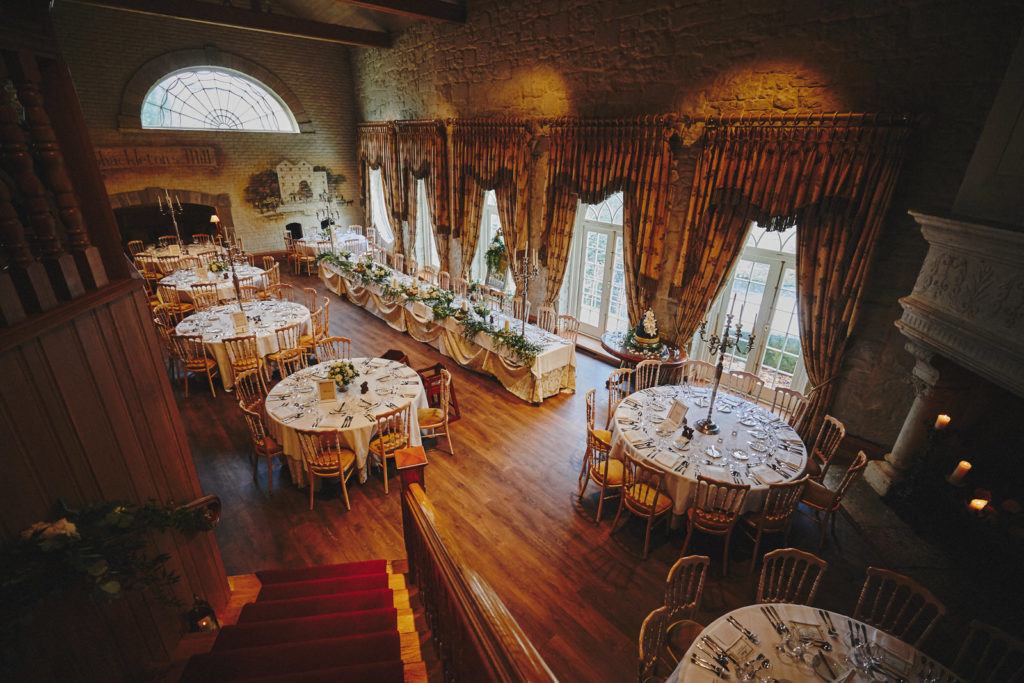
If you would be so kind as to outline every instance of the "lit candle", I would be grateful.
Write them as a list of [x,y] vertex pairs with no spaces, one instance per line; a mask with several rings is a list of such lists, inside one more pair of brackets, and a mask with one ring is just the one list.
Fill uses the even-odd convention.
[[969,506],[971,509],[980,514],[988,505],[989,501],[985,499],[981,498],[975,498],[970,501]]
[[934,425],[935,430],[943,430],[947,428],[949,424],[951,419],[949,415],[942,414],[938,415]]
[[462,310],[465,311],[467,310],[467,303],[464,299],[462,302]]
[[508,332],[510,327],[508,318],[504,322],[504,331],[507,332]]
[[972,467],[971,463],[967,461],[960,461],[953,472],[948,479],[949,483],[955,485],[960,485],[965,477]]
[[158,205],[161,211],[163,210],[163,203],[162,199],[158,194]]
[[533,264],[537,264],[538,262],[538,252],[537,248],[532,250],[531,259]]

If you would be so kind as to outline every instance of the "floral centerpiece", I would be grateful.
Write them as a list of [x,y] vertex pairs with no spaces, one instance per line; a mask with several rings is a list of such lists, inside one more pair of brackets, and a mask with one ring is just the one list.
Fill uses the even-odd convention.
[[229,265],[223,261],[215,260],[210,262],[208,266],[208,270],[213,273],[221,273],[226,271],[229,269]]
[[355,368],[351,361],[338,361],[331,364],[328,369],[327,377],[335,382],[336,387],[340,390],[345,391],[350,383],[359,376],[359,372]]

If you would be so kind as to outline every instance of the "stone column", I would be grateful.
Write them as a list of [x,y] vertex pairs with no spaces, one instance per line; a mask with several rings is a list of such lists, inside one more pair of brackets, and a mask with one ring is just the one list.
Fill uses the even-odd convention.
[[891,451],[882,460],[869,462],[864,475],[865,480],[880,495],[885,495],[894,484],[901,481],[916,459],[924,454],[927,444],[928,426],[933,425],[938,414],[956,415],[955,403],[961,391],[955,370],[947,371],[941,358],[935,358],[934,350],[910,341],[905,348],[917,359],[910,378],[915,392],[914,401]]

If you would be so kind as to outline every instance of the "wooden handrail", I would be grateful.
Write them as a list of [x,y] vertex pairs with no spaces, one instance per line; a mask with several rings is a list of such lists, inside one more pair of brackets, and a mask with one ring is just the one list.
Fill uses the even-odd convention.
[[450,543],[446,543],[435,511],[419,483],[411,483],[404,488],[402,500],[403,526],[411,582],[417,585],[444,672],[445,681],[482,680],[508,682],[557,680],[542,658],[494,590],[482,576],[465,566]]

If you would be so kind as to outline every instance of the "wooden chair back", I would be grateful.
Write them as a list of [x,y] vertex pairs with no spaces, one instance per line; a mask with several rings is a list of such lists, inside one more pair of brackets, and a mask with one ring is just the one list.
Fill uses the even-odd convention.
[[864,451],[859,451],[858,455],[854,458],[836,489],[832,492],[833,496],[831,504],[831,508],[833,511],[837,510],[845,494],[849,487],[864,470],[867,463],[867,457]]
[[558,316],[554,308],[550,306],[540,306],[537,310],[537,325],[548,332],[552,333],[556,333],[558,322]]
[[681,365],[681,374],[684,382],[697,387],[708,386],[713,383],[716,370],[716,366],[710,363],[698,360],[686,360]]
[[730,371],[728,374],[728,390],[732,393],[757,403],[764,386],[763,380],[757,375],[743,371]]
[[416,278],[418,274],[419,270],[419,266],[415,259],[410,259],[406,260],[405,269],[405,273],[410,276]]
[[188,370],[199,369],[205,371],[206,351],[200,334],[184,335],[173,334],[171,338],[178,354]]
[[437,285],[437,274],[438,272],[437,267],[428,265],[420,268],[417,274],[417,278],[433,285]]
[[265,270],[264,279],[265,289],[269,289],[274,286],[280,284],[280,264],[276,262]]
[[370,245],[379,245],[378,233],[375,227],[371,226],[367,226],[365,229],[365,236],[367,240]]
[[523,309],[523,299],[517,297],[512,300],[512,314],[515,319],[522,320],[528,320],[530,315],[531,303],[528,299],[525,303],[525,316]]
[[400,273],[404,273],[404,255],[401,253],[393,253],[391,256],[391,266],[393,270]]
[[925,588],[909,577],[882,568],[868,567],[866,571],[867,576],[854,611],[853,619],[865,622],[915,646],[919,647],[946,611],[946,607]]
[[190,286],[193,303],[197,310],[206,310],[219,304],[218,284],[214,283],[197,283]]
[[455,294],[464,298],[468,296],[468,282],[466,279],[459,277],[455,277],[451,279],[451,287]]
[[340,336],[331,336],[317,340],[315,346],[315,354],[318,362],[324,362],[330,360],[343,360],[351,358],[351,339]]
[[239,404],[244,409],[258,413],[262,413],[267,393],[267,389],[262,370],[257,368],[236,372],[234,380],[235,393],[239,400]]
[[240,284],[238,292],[241,301],[245,302],[257,300],[259,289],[257,286],[248,284],[244,285]]
[[557,334],[573,344],[576,344],[580,323],[574,316],[562,314],[558,316]]
[[670,609],[670,615],[672,622],[684,618],[693,620],[699,608],[707,572],[710,564],[710,557],[693,555],[683,557],[677,560],[670,570],[666,582],[664,605]]
[[160,271],[165,274],[170,274],[179,269],[180,256],[169,255],[165,256],[158,256],[157,259]]
[[702,475],[698,475],[692,511],[691,520],[696,527],[709,533],[722,533],[734,526],[742,511],[750,486],[716,480]]
[[306,308],[312,313],[317,309],[318,294],[316,289],[309,287],[303,288],[304,297],[303,302]]
[[276,329],[275,334],[278,347],[276,361],[280,366],[282,378],[306,367],[305,355],[302,350],[300,342],[300,321],[290,325]]
[[639,515],[648,517],[664,505],[667,499],[670,504],[671,500],[664,483],[665,477],[664,470],[653,466],[645,459],[637,459],[625,453],[624,458],[624,481],[629,482],[625,489],[623,496],[623,502],[628,509]]
[[168,246],[172,244],[179,244],[178,236],[174,235],[164,235],[158,237],[158,245],[162,248]]
[[812,605],[821,580],[828,567],[828,563],[814,555],[794,548],[784,548],[767,553],[764,557],[764,562],[757,589],[755,603],[791,603]]
[[798,427],[808,405],[808,399],[800,392],[784,387],[776,387],[771,411],[786,421],[790,426]]
[[271,293],[274,298],[283,301],[294,301],[294,288],[291,284],[285,283],[281,283],[271,287]]
[[133,258],[137,255],[145,250],[145,246],[141,240],[132,240],[127,243],[127,248],[130,254]]
[[205,245],[210,243],[211,239],[211,235],[206,233],[197,233],[192,235],[192,243],[199,245]]
[[966,639],[962,643],[952,668],[961,678],[978,683],[999,683],[1012,681],[1018,683],[1024,680],[1024,642],[1015,638],[992,626],[972,619]]
[[825,415],[823,421],[809,455],[810,459],[813,460],[818,469],[817,473],[812,476],[816,479],[823,479],[831,464],[832,459],[837,451],[845,435],[845,426],[837,419],[830,415]]
[[262,257],[262,267],[266,272],[278,264],[277,263],[273,256],[266,255]]
[[410,405],[377,415],[377,429],[376,436],[370,441],[370,452],[378,458],[383,469],[385,493],[389,492],[387,459],[394,457],[395,451],[408,445],[411,431],[411,413],[412,407]]
[[246,370],[259,368],[261,364],[261,358],[257,343],[257,338],[255,334],[248,334],[239,336],[223,338],[222,341],[228,358],[233,370],[236,374]]
[[606,426],[610,426],[612,417],[615,410],[621,401],[625,399],[631,392],[630,387],[633,370],[629,368],[620,368],[611,372],[606,384],[608,388],[608,414],[606,422]]
[[638,391],[658,385],[661,366],[662,364],[660,360],[649,359],[639,362],[636,366],[633,373],[634,383],[634,391]]
[[202,265],[207,266],[215,259],[216,255],[216,250],[204,250],[203,251],[199,251],[196,255]]
[[442,289],[447,290],[451,290],[451,277],[449,271],[438,271],[438,286]]
[[648,614],[641,626],[639,637],[638,681],[642,682],[654,679],[659,654],[664,646],[671,610],[663,605]]
[[763,507],[759,516],[759,523],[765,530],[776,531],[785,528],[798,506],[807,484],[807,476],[792,481],[769,484],[768,490]]

